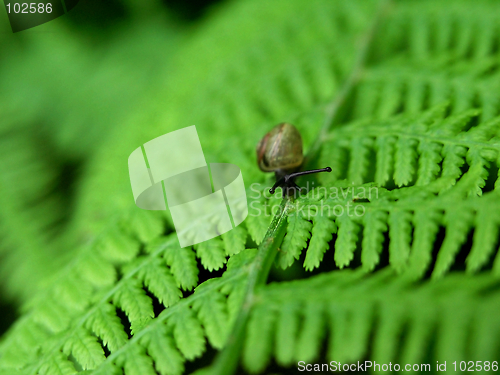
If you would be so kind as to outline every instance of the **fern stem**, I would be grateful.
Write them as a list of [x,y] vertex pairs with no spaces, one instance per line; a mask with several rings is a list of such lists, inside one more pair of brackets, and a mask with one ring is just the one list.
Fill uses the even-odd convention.
[[290,202],[290,198],[285,197],[282,202],[279,210],[273,219],[269,227],[263,240],[259,246],[257,254],[251,266],[249,273],[247,284],[247,289],[241,307],[240,311],[224,349],[219,354],[216,358],[213,365],[208,370],[209,373],[220,375],[231,375],[235,373],[238,365],[245,335],[245,329],[251,309],[254,303],[255,293],[259,287],[265,284],[270,270],[277,253],[277,251],[285,235],[286,229],[287,217],[293,206]]
[[325,110],[326,114],[322,125],[317,136],[307,154],[304,163],[306,167],[309,162],[315,158],[320,150],[322,144],[325,140],[330,129],[340,109],[344,104],[354,88],[360,80],[366,63],[371,45],[378,27],[382,19],[386,15],[389,5],[393,2],[390,0],[382,0],[371,24],[363,35],[358,52],[354,61],[353,68],[349,76],[331,102],[327,105]]
[[[266,282],[270,269],[286,231],[286,218],[292,205],[288,205],[290,199],[284,198],[279,211],[274,218],[261,244],[249,274],[247,288],[238,317],[224,349],[219,354],[210,368],[202,372],[220,375],[233,375],[237,368],[242,348],[246,325],[254,300],[256,290]],[[352,72],[333,101],[327,106],[325,119],[317,137],[306,157],[305,165],[316,156],[339,110],[359,80],[377,27],[382,17],[385,13],[390,0],[383,0],[372,24],[364,35]]]

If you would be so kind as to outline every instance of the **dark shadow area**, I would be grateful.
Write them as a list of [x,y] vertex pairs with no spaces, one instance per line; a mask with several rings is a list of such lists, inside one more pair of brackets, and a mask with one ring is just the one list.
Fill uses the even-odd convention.
[[[155,14],[155,12],[149,12],[150,8],[158,8],[158,3],[146,2],[142,4],[142,10],[140,2],[133,6],[122,1],[115,0],[111,0],[103,2],[96,0],[80,0],[73,10],[67,12],[64,17],[67,22],[80,29],[88,29],[97,31],[110,31],[116,26],[121,23],[126,23],[135,18],[150,14]],[[194,22],[205,15],[206,11],[214,4],[222,2],[222,0],[163,0],[159,3],[160,7],[171,13],[174,17],[182,22],[187,23]]]
[[204,15],[206,12],[212,5],[223,2],[223,0],[162,0],[162,3],[171,11],[177,16],[184,21],[190,22],[195,21]]
[[119,23],[130,18],[130,15],[128,10],[123,2],[116,0],[101,1],[95,0],[80,0],[76,6],[64,16],[65,21],[78,28],[103,30],[105,31],[114,27]]
[[3,335],[8,329],[16,320],[18,318],[18,314],[15,305],[11,304],[4,300],[5,299],[0,298],[0,317],[1,315],[0,324],[0,335]]

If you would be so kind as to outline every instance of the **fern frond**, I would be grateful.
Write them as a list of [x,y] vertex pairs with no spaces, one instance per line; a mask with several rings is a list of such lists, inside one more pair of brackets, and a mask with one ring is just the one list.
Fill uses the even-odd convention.
[[240,225],[230,231],[225,233],[221,236],[224,243],[224,248],[227,256],[231,256],[237,254],[245,249],[246,240],[247,236],[247,231],[244,227]]
[[[205,350],[205,336],[212,346],[220,348],[225,341],[228,328],[227,296],[239,289],[235,286],[244,279],[248,269],[244,267],[254,253],[250,250],[234,256],[230,260],[227,273],[220,279],[212,279],[200,285],[191,296],[176,303],[171,298],[180,297],[172,276],[165,272],[167,268],[163,266],[162,257],[167,247],[174,247],[172,238],[158,245],[148,258],[138,258],[134,265],[129,267],[117,285],[100,294],[97,299],[91,301],[91,306],[86,313],[72,311],[73,319],[66,318],[64,322],[50,328],[59,330],[63,327],[67,327],[60,335],[54,336],[51,340],[33,341],[31,349],[36,352],[34,360],[30,366],[30,370],[42,369],[43,363],[52,363],[51,368],[56,367],[65,368],[70,354],[82,368],[93,368],[100,365],[97,373],[109,371],[113,368],[122,368],[133,373],[152,371],[153,364],[165,374],[173,374],[182,373],[184,360],[199,357]],[[151,298],[146,295],[143,288],[148,288],[151,294],[166,307],[170,303],[174,304],[154,317]],[[40,315],[44,312],[36,309],[25,319],[24,326],[38,330]],[[121,324],[115,313],[116,308],[122,309],[128,317],[133,338],[127,339],[126,327]],[[162,288],[150,287],[164,283],[174,290],[167,300]],[[16,368],[20,363],[4,355],[1,360],[4,365],[10,361]],[[103,347],[96,340],[101,340],[111,353],[106,359],[103,354]],[[161,272],[143,277],[153,266]],[[151,277],[159,278],[153,285],[150,281]],[[47,317],[41,322],[47,326]],[[61,357],[58,347],[65,355]],[[171,358],[171,362],[166,363],[166,358]],[[62,319],[59,314],[55,319]]]
[[184,358],[176,347],[176,345],[173,339],[168,333],[168,329],[164,326],[160,326],[157,330],[148,332],[148,334],[144,336],[142,343],[147,347],[147,351],[150,357],[155,359],[155,369],[161,374],[182,374],[184,371]]
[[305,270],[311,270],[318,267],[323,258],[324,253],[328,250],[330,241],[331,241],[334,233],[336,233],[337,229],[335,222],[329,217],[318,212],[317,215],[312,218],[314,224],[311,233],[311,238],[304,263]]
[[[225,302],[226,298],[223,294],[212,291],[208,298],[201,298],[195,301],[192,308],[197,311],[198,317],[203,325],[206,332],[206,335],[213,347],[220,349],[225,342],[228,331],[228,320],[226,303]],[[209,288],[211,283],[217,283],[217,280],[210,280],[196,288],[200,292],[205,288]]]
[[373,270],[380,260],[380,255],[383,249],[384,233],[387,232],[388,213],[383,211],[372,211],[366,213],[363,218],[363,228],[364,226],[363,236],[361,260],[364,268],[369,271]]
[[97,341],[96,337],[91,335],[86,331],[82,329],[74,334],[71,338],[65,345],[63,348],[63,353],[68,356],[71,354],[84,370],[97,368],[96,367],[105,360],[105,357],[103,349]]
[[415,212],[413,220],[413,225],[414,229],[411,253],[408,259],[408,267],[406,271],[407,275],[412,279],[417,279],[423,277],[426,271],[430,266],[432,262],[432,253],[439,228],[442,223],[441,213],[438,210],[432,209],[427,210],[423,209]]
[[127,343],[128,337],[124,330],[119,318],[117,317],[116,310],[113,305],[106,303],[97,307],[95,313],[86,321],[85,326],[93,332],[96,336],[101,338],[103,343],[112,354]]
[[201,260],[202,265],[210,271],[215,270],[222,268],[226,261],[226,259],[222,239],[217,237],[206,241],[205,241],[194,246],[196,250],[197,255]]
[[195,317],[191,309],[187,307],[181,307],[181,313],[173,316],[169,322],[169,323],[173,328],[173,335],[181,352],[185,357],[185,358],[190,360],[200,356],[205,350],[205,342],[204,333],[201,324]]
[[445,212],[443,220],[446,227],[446,236],[444,240],[440,251],[437,257],[436,262],[432,276],[434,278],[441,278],[446,271],[450,268],[461,247],[465,242],[473,221],[474,215],[470,209],[461,207],[457,209],[451,208]]
[[[307,363],[335,361],[339,363],[357,362],[370,354],[370,360],[385,363],[395,358],[401,358],[410,363],[425,363],[427,353],[425,349],[433,340],[437,340],[437,349],[432,358],[441,361],[466,356],[471,349],[479,353],[483,350],[491,352],[491,345],[498,345],[498,318],[480,319],[487,312],[493,316],[500,303],[499,294],[494,292],[487,301],[481,298],[481,292],[496,284],[496,279],[490,275],[479,276],[472,280],[464,275],[455,275],[436,282],[428,282],[416,287],[402,282],[388,269],[363,278],[364,273],[346,270],[324,274],[304,280],[272,284],[260,293],[259,301],[253,310],[245,344],[244,363],[247,369],[253,373],[259,372],[270,359],[271,351],[268,344],[261,347],[252,339],[263,333],[262,339],[267,343],[273,335],[279,338],[283,326],[291,327],[286,334],[286,346],[275,353],[276,360],[289,364],[293,362],[303,361]],[[304,350],[308,355],[303,357],[304,351],[293,351],[292,348],[302,344],[305,336],[312,348],[320,348],[326,332],[328,339],[327,358],[319,358],[320,350]],[[473,343],[468,340],[466,332],[475,332],[480,327],[482,337],[477,336]],[[262,332],[259,322],[277,321],[273,324],[267,324]],[[445,298],[441,298],[443,291],[454,291]],[[373,335],[374,346],[371,352],[369,338]],[[370,323],[376,319],[379,323],[377,330]],[[296,320],[304,320],[304,324],[300,327],[295,324]],[[466,308],[473,303],[477,308],[473,310]],[[255,348],[259,348],[259,358],[255,357]],[[486,332],[486,325],[493,331]],[[445,330],[448,334],[436,334]],[[458,333],[452,334],[451,329]]]
[[278,261],[281,267],[285,268],[291,265],[295,259],[298,259],[302,250],[307,246],[307,240],[309,239],[312,226],[310,222],[299,212],[288,216],[288,227],[287,234],[284,239],[279,256]]
[[[472,238],[473,244],[466,262],[468,270],[473,273],[485,266],[498,252],[497,234],[500,225],[497,218],[498,202],[498,193],[492,191],[482,198],[465,199],[453,194],[425,195],[418,199],[416,193],[407,198],[397,197],[388,200],[391,194],[382,192],[378,198],[372,197],[369,203],[359,203],[367,213],[362,217],[344,214],[336,217],[333,209],[341,207],[346,211],[352,202],[342,202],[338,200],[325,199],[322,204],[331,206],[329,220],[334,220],[339,229],[333,256],[338,267],[348,267],[359,245],[357,236],[361,234],[361,263],[366,270],[372,270],[379,262],[385,236],[388,231],[389,239],[389,264],[399,272],[403,272],[413,280],[423,277],[426,271],[433,268],[433,277],[442,277],[452,264],[467,236],[467,230],[473,223],[478,226],[478,233]],[[436,237],[441,227],[445,229],[444,241],[438,249],[435,267],[433,266]],[[329,236],[336,231],[317,226],[313,220],[313,233]],[[304,202],[304,210],[317,208],[316,203]],[[314,248],[309,247],[308,251],[314,251],[310,257],[316,257]],[[303,266],[312,269],[311,264],[308,260]],[[418,191],[419,187],[411,187],[412,192]],[[457,184],[457,189],[463,187]],[[487,222],[484,215],[489,217]]]
[[[326,147],[320,162],[328,166],[331,154],[345,155],[340,162],[350,167],[361,162],[357,159],[348,158],[343,150],[348,147],[354,153],[360,139],[374,139],[377,150],[377,158],[375,162],[364,153],[364,163],[375,170],[376,181],[385,185],[390,181],[389,171],[394,170],[393,179],[398,186],[423,185],[430,183],[440,176],[458,178],[463,173],[459,170],[465,162],[473,169],[477,169],[478,177],[476,194],[479,194],[484,184],[486,169],[490,162],[494,162],[498,153],[498,143],[494,134],[491,130],[491,124],[497,123],[497,118],[479,125],[463,132],[478,115],[478,111],[470,111],[440,119],[437,115],[442,115],[447,106],[440,105],[417,117],[399,116],[366,125],[365,121],[358,122],[334,131],[330,136],[332,140]],[[331,183],[338,179],[349,178],[348,174],[337,175],[326,174],[321,176],[323,183]],[[366,177],[357,184],[369,182]],[[342,146],[338,143],[337,139],[342,139]],[[482,133],[482,139],[476,136]],[[395,143],[395,151],[391,148]],[[417,170],[417,161],[420,165]],[[467,151],[462,151],[465,146]],[[362,129],[362,133],[357,131]]]
[[412,215],[410,211],[406,210],[396,210],[391,211],[389,214],[389,235],[391,239],[389,246],[390,263],[394,265],[395,269],[400,271],[404,269],[404,267],[410,255],[412,227],[411,223]]
[[[422,278],[433,266],[436,238],[441,228],[445,229],[444,242],[438,251],[434,277],[440,277],[450,267],[466,237],[468,228],[473,224],[477,227],[471,251],[466,262],[469,272],[478,272],[498,250],[497,236],[498,222],[496,215],[498,190],[483,192],[487,180],[498,176],[490,176],[490,167],[493,162],[499,168],[500,144],[495,134],[497,118],[480,123],[468,129],[468,124],[480,114],[475,110],[444,117],[446,106],[440,105],[419,116],[398,116],[380,122],[380,126],[359,122],[335,130],[331,135],[332,142],[326,146],[322,158],[322,164],[329,165],[328,157],[340,149],[358,150],[360,141],[372,137],[372,147],[384,147],[384,153],[372,153],[383,161],[370,159],[364,151],[365,164],[376,167],[374,176],[387,184],[391,183],[386,171],[394,170],[394,182],[399,185],[413,182],[411,188],[389,191],[374,186],[372,192],[369,185],[354,185],[351,192],[342,181],[335,182],[330,175],[321,176],[324,182],[333,185],[331,194],[319,200],[312,200],[308,197],[301,198],[302,210],[311,212],[327,205],[326,216],[339,227],[334,256],[336,265],[341,268],[349,265],[359,244],[357,233],[361,233],[361,263],[366,270],[372,270],[378,265],[386,232],[389,238],[389,264],[412,279]],[[323,228],[313,220],[312,233],[329,238],[336,232],[336,227]],[[317,259],[316,248],[309,246],[304,266],[307,270],[319,266],[317,261],[312,268],[310,259]],[[360,164],[359,158],[345,158],[344,163],[350,166]],[[394,150],[394,160],[388,159],[386,153]],[[353,194],[356,188],[363,192],[363,196],[358,197]],[[356,203],[359,198],[367,198],[367,202]],[[356,206],[362,214],[357,214],[351,209]],[[419,168],[414,170],[415,160],[419,162]],[[472,199],[485,195],[485,200]],[[396,144],[395,149],[386,146]],[[362,126],[362,134],[357,130]],[[348,155],[340,150],[340,155]],[[469,167],[464,173],[464,165]],[[345,171],[347,177],[352,176]]]
[[492,212],[489,210],[479,209],[475,217],[474,225],[475,229],[473,239],[473,245],[469,255],[466,260],[466,270],[471,273],[474,273],[480,270],[488,261],[490,257],[494,254],[498,247],[500,221],[500,217],[497,210]]
[[276,309],[269,306],[262,306],[262,308],[251,313],[253,318],[249,321],[248,326],[245,344],[248,349],[243,352],[243,362],[248,370],[253,373],[261,372],[268,364],[272,355],[272,350],[274,343],[273,335],[276,317]]
[[196,266],[195,254],[188,248],[178,248],[169,246],[165,246],[164,252],[163,256],[173,275],[177,283],[177,286],[185,290],[190,290],[196,286],[198,282],[198,270]]
[[343,268],[349,264],[353,258],[353,254],[357,244],[359,228],[359,225],[345,216],[341,216],[336,222],[339,228],[338,233],[338,243],[337,250],[334,255],[335,262],[339,268]]
[[[209,346],[227,352],[240,346],[225,342],[239,326],[244,334],[243,364],[250,372],[262,372],[273,358],[280,366],[291,366],[295,360],[317,360],[326,343],[328,359],[344,362],[367,358],[387,362],[400,358],[412,363],[424,360],[429,344],[436,343],[433,359],[454,361],[471,353],[496,355],[499,299],[496,290],[500,273],[499,231],[500,103],[498,81],[499,5],[488,0],[443,2],[397,2],[384,20],[351,80],[348,75],[357,62],[358,37],[364,33],[374,14],[375,2],[314,0],[307,8],[300,2],[281,0],[270,2],[234,2],[214,12],[179,50],[166,79],[160,78],[144,99],[144,106],[126,117],[90,159],[76,199],[77,206],[65,234],[78,245],[70,259],[25,306],[23,315],[0,344],[0,371],[32,373],[64,373],[93,370],[93,374],[183,374],[185,362],[201,357]],[[189,248],[179,248],[174,233],[170,214],[137,210],[131,198],[129,178],[123,162],[138,145],[187,124],[197,124],[206,159],[237,164],[242,170],[247,186],[255,181],[259,186],[247,188],[249,211],[245,224],[222,236]],[[287,217],[287,236],[265,236],[280,198],[264,196],[271,178],[259,172],[254,160],[255,144],[274,122],[294,121],[302,130],[306,151],[320,127],[334,129],[319,136],[322,155],[307,162],[333,167],[332,173],[317,176],[322,186],[297,199],[294,214]],[[300,258],[309,272],[327,260],[341,269],[299,281],[265,284],[264,278],[249,296],[257,250],[245,247],[262,246],[264,238],[280,250],[277,263],[284,269]],[[224,271],[222,278],[212,278],[198,286],[198,269]],[[331,110],[331,99],[340,91],[337,113],[325,122],[325,110]],[[239,324],[242,311],[250,313],[249,325]],[[21,243],[19,233],[8,239],[7,245]],[[12,227],[22,226],[24,220],[16,218]],[[206,217],[198,217],[193,225],[206,222]],[[470,275],[449,271],[465,269]]]
[[140,269],[138,273],[138,277],[143,283],[146,288],[157,297],[160,303],[167,307],[174,304],[182,297],[182,293],[170,271],[166,266],[165,262],[161,258],[157,258]]
[[255,243],[260,243],[264,237],[264,236],[271,221],[272,217],[269,213],[267,208],[268,204],[263,194],[254,199],[249,200],[249,215],[245,221],[245,225],[251,237]]

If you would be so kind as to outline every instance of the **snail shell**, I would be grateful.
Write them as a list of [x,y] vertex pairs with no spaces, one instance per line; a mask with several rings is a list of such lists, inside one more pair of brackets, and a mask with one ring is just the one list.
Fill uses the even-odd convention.
[[299,167],[302,163],[304,158],[303,156],[302,139],[300,133],[293,125],[286,123],[281,123],[275,127],[264,136],[257,146],[257,158],[259,167],[262,171],[267,172],[291,171]]

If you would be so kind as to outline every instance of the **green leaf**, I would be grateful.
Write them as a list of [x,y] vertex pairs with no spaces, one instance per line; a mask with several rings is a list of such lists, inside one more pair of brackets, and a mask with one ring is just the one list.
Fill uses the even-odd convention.
[[284,366],[289,366],[293,361],[293,357],[295,353],[295,347],[296,339],[298,335],[299,319],[298,313],[299,309],[299,305],[294,303],[286,304],[281,307],[277,321],[276,336],[275,342],[276,358],[277,362]]
[[162,303],[167,307],[178,301],[182,296],[182,292],[178,289],[174,277],[170,274],[170,270],[165,265],[163,261],[159,258],[154,258],[152,261],[147,263],[146,266],[142,267],[139,273],[139,277],[143,280],[144,284],[158,299]]
[[194,317],[192,310],[184,307],[169,320],[169,324],[173,329],[173,335],[177,346],[186,359],[191,360],[201,355],[205,349],[205,341],[203,331],[201,325]]
[[334,255],[335,263],[339,268],[343,268],[349,265],[354,256],[354,252],[357,246],[356,244],[358,239],[359,226],[355,222],[351,220],[346,216],[341,216],[343,217],[338,218],[336,222],[339,228],[338,233],[338,238],[335,245],[336,250]]
[[364,268],[369,271],[373,270],[380,260],[380,255],[383,250],[384,233],[387,231],[387,222],[388,216],[386,211],[369,211],[364,215],[363,220],[364,229],[363,232],[362,251],[361,258]]
[[180,248],[172,246],[168,246],[165,250],[164,257],[171,270],[172,274],[173,274],[178,286],[185,290],[190,290],[197,284],[198,278],[198,272],[194,252],[189,248]]
[[319,215],[313,217],[313,222],[312,235],[304,262],[304,268],[309,271],[310,271],[318,267],[324,256],[324,252],[328,250],[330,241],[331,241],[336,230],[335,222],[327,216]]
[[217,270],[223,267],[226,262],[226,259],[224,249],[224,244],[220,238],[217,237],[212,239],[198,244],[194,246],[196,250],[197,255],[201,260],[203,266],[210,271]]
[[87,321],[86,326],[93,331],[96,335],[102,339],[104,345],[106,345],[109,351],[113,353],[126,344],[128,338],[121,323],[119,318],[116,315],[116,311],[110,304],[106,303],[101,306],[91,315]]
[[123,282],[113,296],[114,303],[126,313],[131,325],[132,334],[134,334],[144,326],[150,319],[154,317],[152,302],[150,298],[144,292],[138,280],[128,279]]
[[63,350],[66,355],[72,355],[84,370],[97,368],[96,367],[105,360],[104,352],[96,337],[91,335],[86,330],[78,330],[66,344]]
[[212,292],[210,296],[199,299],[194,303],[193,308],[197,310],[198,316],[204,327],[207,336],[211,344],[216,348],[220,348],[224,345],[228,333],[227,318],[227,313],[225,303],[225,297],[220,293]]
[[173,340],[168,333],[166,327],[162,325],[160,329],[150,330],[144,338],[142,339],[147,349],[148,354],[153,358],[156,370],[163,375],[173,375],[182,374],[184,371],[184,359],[176,348]]
[[39,371],[40,374],[45,375],[68,375],[75,374],[76,371],[72,363],[65,358],[62,353],[58,353],[54,358],[52,358],[44,364],[42,366]]
[[227,232],[222,235],[222,239],[224,243],[224,247],[226,252],[226,256],[231,256],[237,254],[245,249],[245,244],[247,236],[247,232],[244,227],[240,225]]
[[152,358],[146,355],[146,353],[138,348],[133,349],[128,351],[122,355],[121,360],[124,370],[126,374],[135,375],[154,375],[157,373],[153,368],[153,363]]
[[276,314],[270,306],[262,305],[255,308],[252,316],[248,324],[247,332],[245,340],[245,347],[243,355],[243,362],[248,370],[253,373],[257,373],[263,371],[270,360],[272,351],[272,346],[274,342],[272,335],[272,329]]
[[281,267],[284,269],[290,266],[294,260],[299,258],[301,252],[307,245],[307,241],[310,237],[310,233],[312,226],[311,222],[310,222],[303,217],[301,213],[298,212],[289,216],[288,217],[288,225],[287,234],[284,239],[279,256],[278,261]]

